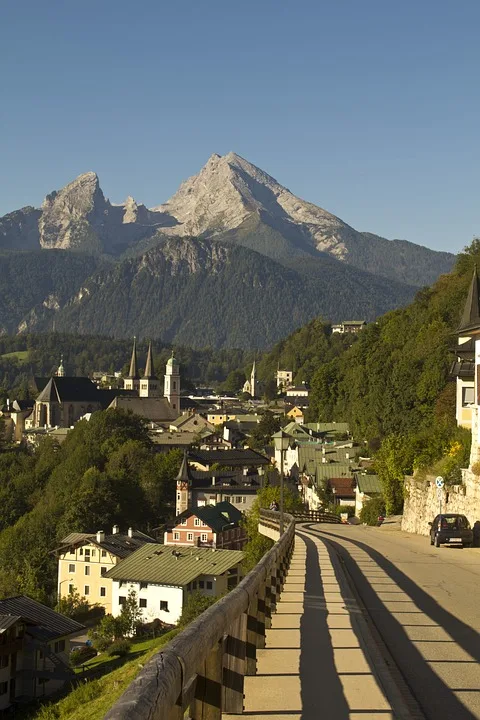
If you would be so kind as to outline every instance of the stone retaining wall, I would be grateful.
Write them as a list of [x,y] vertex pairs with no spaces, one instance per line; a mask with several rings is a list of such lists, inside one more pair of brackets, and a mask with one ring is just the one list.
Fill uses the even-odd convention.
[[[439,512],[439,501],[434,477],[427,477],[425,481],[420,481],[408,476],[405,480],[405,501],[402,522],[402,530],[428,536],[430,527],[427,522],[432,521]],[[464,514],[469,520],[473,528],[477,522],[478,524],[475,528],[478,537],[480,527],[480,478],[476,476],[469,470],[463,470],[463,484],[444,488],[441,493],[442,513],[457,513]]]

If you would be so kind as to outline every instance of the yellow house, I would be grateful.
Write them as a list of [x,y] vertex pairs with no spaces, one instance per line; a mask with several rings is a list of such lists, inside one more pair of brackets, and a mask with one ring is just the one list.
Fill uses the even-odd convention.
[[129,528],[127,534],[119,533],[119,527],[115,524],[110,535],[106,535],[104,531],[99,531],[95,534],[83,533],[72,533],[63,539],[60,546],[56,551],[58,559],[58,597],[66,597],[75,590],[91,604],[98,604],[104,607],[107,614],[112,614],[112,587],[111,580],[103,576],[118,563],[147,542],[156,542],[153,538],[141,532]]
[[296,422],[296,423],[303,424],[304,420],[304,414],[302,409],[297,406],[295,406],[287,413],[287,417],[288,417]]
[[217,412],[213,413],[207,413],[207,422],[215,426],[215,425],[219,425],[236,419],[237,415],[229,413],[221,412]]

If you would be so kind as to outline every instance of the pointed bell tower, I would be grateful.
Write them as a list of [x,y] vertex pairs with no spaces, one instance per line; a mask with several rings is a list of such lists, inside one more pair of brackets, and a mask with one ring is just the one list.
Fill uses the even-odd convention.
[[164,378],[164,395],[169,401],[172,409],[180,415],[180,378],[179,365],[174,356],[174,351],[166,364],[166,372]]
[[256,397],[256,361],[254,360],[251,373],[250,386],[250,393],[253,398]]
[[152,344],[150,340],[147,357],[144,375],[140,382],[140,391],[139,393],[140,397],[160,397],[160,383],[155,374],[153,361]]
[[140,378],[138,370],[137,356],[136,345],[136,336],[134,339],[132,353],[129,372],[128,376],[124,380],[124,389],[138,392],[140,388]]
[[187,452],[185,449],[181,466],[176,478],[176,517],[182,512],[190,507],[191,501],[191,487],[192,477],[191,475],[187,457]]

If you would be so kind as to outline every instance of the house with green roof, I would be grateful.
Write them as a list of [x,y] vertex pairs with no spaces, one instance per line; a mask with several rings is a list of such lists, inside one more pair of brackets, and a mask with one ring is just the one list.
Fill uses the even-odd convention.
[[362,473],[357,473],[355,476],[355,514],[358,518],[365,503],[369,501],[370,499],[381,496],[383,489],[381,481],[377,475]]
[[237,585],[243,575],[242,569],[243,551],[221,549],[163,545],[148,543],[111,569],[106,575],[112,582],[112,615],[118,616],[127,599],[129,592],[134,590],[145,622],[150,622],[156,619],[170,625],[176,624],[181,616],[184,603],[191,592],[199,591],[206,596],[219,597]]
[[164,532],[164,545],[182,545],[190,547],[201,547],[233,549],[237,550],[242,549],[246,541],[245,529],[240,525],[244,514],[234,505],[226,500],[215,504],[189,508],[180,513],[175,520],[174,525]]

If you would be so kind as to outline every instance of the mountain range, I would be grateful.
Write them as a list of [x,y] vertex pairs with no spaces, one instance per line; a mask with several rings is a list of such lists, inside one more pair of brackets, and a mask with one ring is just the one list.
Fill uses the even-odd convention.
[[224,156],[212,155],[199,174],[184,181],[169,201],[150,209],[129,197],[123,204],[114,204],[105,198],[95,172],[85,173],[62,189],[48,194],[40,209],[27,207],[0,217],[0,332],[45,331],[54,328],[67,332],[102,333],[120,337],[135,334],[198,347],[266,347],[319,314],[331,321],[356,318],[372,319],[409,301],[419,287],[430,284],[453,266],[454,256],[400,240],[388,240],[371,233],[359,232],[330,213],[297,197],[266,173],[232,152]]

